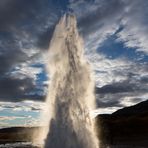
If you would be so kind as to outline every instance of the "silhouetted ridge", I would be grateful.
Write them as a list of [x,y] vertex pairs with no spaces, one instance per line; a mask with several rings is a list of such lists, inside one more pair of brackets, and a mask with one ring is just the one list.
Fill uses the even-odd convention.
[[148,113],[148,100],[146,101],[144,101],[135,105],[128,107],[126,107],[117,111],[112,114],[112,116],[132,116],[136,115],[136,116],[141,114]]

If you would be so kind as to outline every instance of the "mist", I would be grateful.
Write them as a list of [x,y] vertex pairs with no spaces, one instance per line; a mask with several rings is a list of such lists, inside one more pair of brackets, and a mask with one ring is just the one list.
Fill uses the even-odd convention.
[[44,136],[46,137],[45,144],[45,148],[80,148],[98,148],[99,143],[95,131],[95,121],[91,118],[90,111],[95,108],[94,83],[92,73],[89,64],[86,60],[83,53],[83,40],[80,36],[77,29],[77,24],[75,16],[67,14],[69,15],[64,15],[56,26],[52,39],[50,43],[49,52],[48,70],[49,70],[51,76],[51,80],[48,95],[46,102],[48,107],[48,116],[43,118],[48,118],[49,126],[45,131]]

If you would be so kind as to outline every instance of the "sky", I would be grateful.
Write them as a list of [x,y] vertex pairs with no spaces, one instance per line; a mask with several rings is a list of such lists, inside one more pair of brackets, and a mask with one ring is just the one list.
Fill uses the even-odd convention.
[[56,24],[62,15],[66,12],[73,12],[77,18],[79,32],[84,37],[85,55],[90,63],[94,72],[96,88],[95,88],[97,103],[97,108],[96,113],[111,113],[117,109],[132,105],[148,99],[148,41],[148,23],[147,19],[148,13],[148,0],[20,0],[1,0],[0,3],[0,127],[7,126],[35,125],[39,123],[40,117],[40,113],[45,106],[44,102],[47,94],[49,80],[51,75],[46,73],[46,65],[48,61],[47,53],[49,44]]

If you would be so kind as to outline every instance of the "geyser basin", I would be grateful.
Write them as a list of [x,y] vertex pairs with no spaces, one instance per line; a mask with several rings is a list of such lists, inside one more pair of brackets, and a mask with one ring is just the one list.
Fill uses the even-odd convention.
[[51,81],[49,90],[49,94],[47,98],[47,103],[49,107],[49,129],[47,137],[45,143],[45,148],[98,148],[98,140],[95,131],[94,121],[90,117],[90,113],[89,115],[90,110],[95,109],[94,84],[92,80],[89,65],[85,59],[83,53],[83,41],[79,34],[77,29],[76,20],[75,16],[71,15],[64,15],[56,26],[52,39],[50,43],[49,52],[49,63],[48,67],[51,75]]

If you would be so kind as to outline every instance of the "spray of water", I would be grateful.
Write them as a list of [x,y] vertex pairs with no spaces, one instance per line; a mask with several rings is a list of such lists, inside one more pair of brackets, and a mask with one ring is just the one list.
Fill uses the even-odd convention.
[[50,71],[51,78],[51,82],[49,90],[49,94],[47,98],[47,102],[49,109],[49,127],[47,137],[45,141],[45,148],[98,148],[98,141],[97,137],[95,133],[95,128],[93,119],[91,119],[90,114],[90,110],[95,108],[94,88],[94,84],[92,80],[89,65],[86,61],[83,55],[83,42],[82,38],[78,35],[76,20],[75,16],[71,15],[64,15],[59,22],[56,27],[50,44],[49,51],[49,63],[48,68]]

